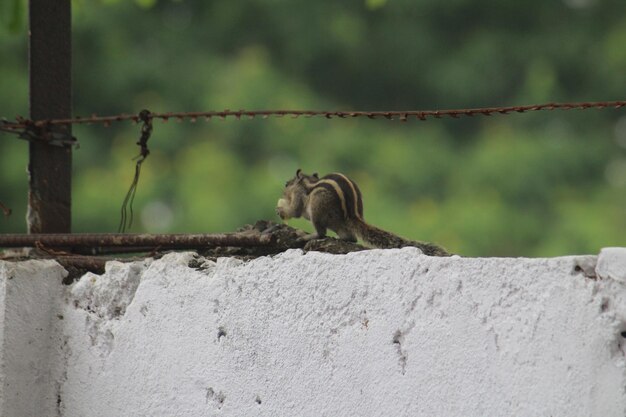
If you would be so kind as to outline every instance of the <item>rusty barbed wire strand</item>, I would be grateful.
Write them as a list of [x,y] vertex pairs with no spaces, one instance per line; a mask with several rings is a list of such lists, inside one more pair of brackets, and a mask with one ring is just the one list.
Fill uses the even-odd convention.
[[0,248],[30,247],[63,248],[76,246],[87,247],[136,247],[149,248],[158,247],[162,249],[193,249],[225,246],[244,247],[267,246],[273,244],[272,235],[252,235],[241,233],[211,234],[121,234],[117,233],[53,234],[0,234]]
[[[626,106],[626,101],[604,101],[602,102],[582,102],[548,103],[531,105],[440,110],[379,111],[343,111],[309,110],[234,110],[228,109],[221,111],[151,113],[151,118],[166,121],[173,118],[182,121],[189,119],[192,123],[201,119],[209,120],[216,118],[225,119],[231,117],[238,119],[262,117],[262,118],[290,116],[294,118],[303,117],[347,118],[366,117],[372,119],[383,119],[406,121],[410,119],[425,120],[429,118],[440,118],[444,117],[459,118],[463,116],[471,117],[477,115],[485,116],[500,115],[548,110],[574,110],[614,108],[621,108]],[[77,117],[69,119],[54,119],[33,121],[18,117],[14,123],[4,119],[0,120],[0,131],[12,133],[18,133],[30,126],[46,126],[84,124],[102,124],[106,127],[114,122],[129,121],[138,123],[142,120],[138,114],[120,114],[111,116],[103,116]]]

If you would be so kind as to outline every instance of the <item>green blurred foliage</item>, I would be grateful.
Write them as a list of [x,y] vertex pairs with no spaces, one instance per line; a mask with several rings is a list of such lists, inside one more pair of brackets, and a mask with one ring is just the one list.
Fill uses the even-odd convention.
[[0,4],[0,31],[4,31],[10,33],[16,33],[22,30],[25,20],[26,1],[22,0],[3,0]]
[[[73,1],[74,114],[81,115],[137,112],[144,108],[159,112],[234,109],[278,109],[405,110],[623,99],[626,88],[626,4],[622,0],[502,1],[365,0],[335,1],[272,0],[212,1],[102,0],[98,2]],[[343,171],[357,181],[363,191],[367,221],[410,238],[436,242],[457,253],[470,256],[546,256],[596,252],[603,246],[626,245],[626,115],[623,110],[608,109],[405,122],[361,119],[273,118],[211,120],[186,123],[156,121],[136,195],[134,232],[224,232],[261,218],[278,220],[273,211],[285,181],[300,167],[309,172]],[[133,177],[139,127],[129,123],[110,126],[74,126],[81,147],[74,152],[73,227],[76,232],[113,232],[118,227],[120,206]],[[28,115],[26,1],[7,0],[0,3],[0,44],[3,60],[0,70],[0,116]],[[1,232],[25,232],[27,144],[3,133],[0,137],[0,200],[13,209],[13,216],[0,219]],[[310,230],[305,220],[291,224]]]

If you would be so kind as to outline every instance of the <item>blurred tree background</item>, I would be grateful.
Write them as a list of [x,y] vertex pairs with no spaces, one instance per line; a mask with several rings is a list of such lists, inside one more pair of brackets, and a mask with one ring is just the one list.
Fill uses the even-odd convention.
[[[531,104],[546,102],[622,100],[626,98],[626,3],[622,0],[530,0],[523,2],[487,0],[350,0],[346,1],[262,0],[219,1],[199,0],[75,1],[73,5],[74,115],[133,113],[145,108],[155,112],[238,109],[417,110]],[[603,246],[626,245],[626,111],[610,109],[541,112],[517,115],[402,122],[364,119],[282,118],[156,123],[149,145],[152,153],[143,166],[134,206],[136,219],[132,231],[163,232],[226,232],[261,218],[279,220],[273,210],[285,182],[300,167],[308,172],[344,171],[362,187],[367,221],[409,238],[435,242],[466,256],[548,256],[596,252]],[[81,147],[74,152],[73,201],[74,232],[114,232],[118,228],[120,207],[133,176],[139,126],[123,122],[112,126],[74,126]],[[26,0],[1,0],[0,5],[0,117],[28,116]],[[0,201],[13,209],[13,216],[0,219],[1,232],[25,232],[27,142],[0,134]],[[311,230],[305,221],[293,221],[292,225]]]

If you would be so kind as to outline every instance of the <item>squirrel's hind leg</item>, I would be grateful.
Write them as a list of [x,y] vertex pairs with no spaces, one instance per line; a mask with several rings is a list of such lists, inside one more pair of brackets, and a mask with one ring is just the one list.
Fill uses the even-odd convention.
[[313,225],[316,231],[315,233],[306,234],[306,235],[299,239],[305,241],[306,241],[325,238],[326,236],[327,227],[324,225],[319,224],[313,221]]

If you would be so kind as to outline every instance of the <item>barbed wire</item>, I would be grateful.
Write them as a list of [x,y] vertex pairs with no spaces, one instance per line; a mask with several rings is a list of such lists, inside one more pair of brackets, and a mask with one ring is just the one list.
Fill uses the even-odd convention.
[[[216,118],[224,119],[229,118],[241,119],[246,118],[253,119],[259,117],[263,118],[288,116],[293,118],[306,117],[323,117],[328,119],[337,118],[349,118],[366,117],[370,119],[384,119],[406,121],[411,119],[424,120],[435,118],[449,117],[454,118],[480,116],[502,115],[549,110],[574,110],[616,108],[626,107],[626,101],[604,101],[602,102],[583,102],[551,103],[517,106],[492,107],[442,110],[377,111],[344,111],[310,110],[232,110],[197,112],[184,112],[150,113],[151,119],[160,119],[166,122],[171,119],[195,122],[199,119],[210,120]],[[138,123],[142,120],[139,114],[120,114],[111,116],[103,116],[93,115],[89,117],[77,117],[69,119],[29,120],[18,116],[15,121],[0,120],[0,130],[11,133],[22,133],[27,129],[51,127],[61,125],[90,124],[101,124],[106,127],[115,122],[128,121]]]

